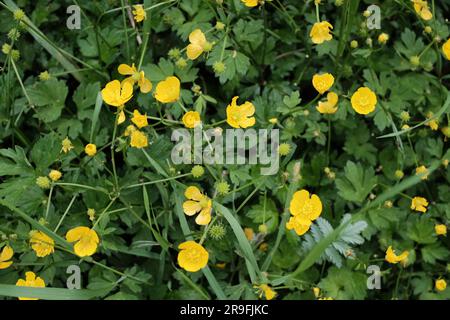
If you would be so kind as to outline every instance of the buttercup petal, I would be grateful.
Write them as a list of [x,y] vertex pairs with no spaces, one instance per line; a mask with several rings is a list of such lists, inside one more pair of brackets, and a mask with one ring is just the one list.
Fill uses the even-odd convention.
[[202,46],[195,44],[189,44],[186,49],[186,53],[188,57],[190,60],[194,60],[198,58],[203,52],[204,51]]
[[133,66],[130,66],[126,64],[121,64],[120,66],[119,64],[118,70],[119,74],[124,75],[133,75],[137,71],[133,63]]
[[205,208],[201,210],[201,211],[197,216],[195,220],[195,222],[199,225],[206,225],[210,223],[211,219],[211,208]]
[[190,43],[198,46],[203,47],[206,42],[206,38],[203,32],[199,29],[196,29],[190,33],[189,38]]
[[194,215],[200,211],[202,210],[202,208],[199,202],[190,200],[188,200],[183,203],[183,210],[186,215],[190,216]]
[[0,257],[0,261],[3,262],[4,262],[11,259],[12,258],[14,253],[13,249],[9,246],[5,246],[1,252]]
[[151,91],[152,89],[152,84],[150,80],[146,78],[145,77],[144,72],[141,72],[141,77],[139,81],[138,82],[139,88],[140,86],[140,91],[143,93],[147,93]]
[[307,190],[303,189],[294,193],[293,197],[290,203],[290,210],[291,214],[295,216],[300,214],[302,211],[302,209],[307,201],[309,200],[309,193]]
[[322,203],[320,199],[317,195],[313,194],[311,197],[311,200],[310,198],[309,203],[312,208],[308,217],[312,221],[317,219],[320,215],[322,211]]
[[198,201],[202,200],[204,197],[204,196],[197,187],[193,186],[189,186],[185,191],[185,197],[188,199]]

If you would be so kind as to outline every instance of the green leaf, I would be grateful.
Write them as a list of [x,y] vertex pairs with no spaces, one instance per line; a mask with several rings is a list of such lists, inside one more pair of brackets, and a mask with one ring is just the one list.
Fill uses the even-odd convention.
[[31,154],[31,160],[35,163],[37,168],[43,174],[47,172],[43,172],[48,169],[58,158],[61,150],[61,142],[55,134],[48,134],[37,141],[33,147]]
[[345,173],[345,177],[336,179],[336,185],[339,191],[338,193],[343,199],[354,202],[358,203],[362,203],[366,198],[376,184],[377,182],[377,178],[374,174],[374,170],[372,168],[366,169],[359,163],[355,164],[353,161],[348,161],[344,169]]
[[47,300],[87,300],[95,298],[99,298],[104,296],[110,292],[116,285],[111,285],[110,288],[98,290],[85,289],[73,290],[57,288],[42,288],[26,287],[22,287],[11,285],[0,284],[0,296],[16,297],[20,297],[35,298]]
[[247,262],[247,268],[254,284],[257,281],[256,276],[257,275],[262,278],[261,272],[258,265],[251,246],[240,224],[233,215],[227,208],[216,202],[213,202],[213,206],[219,213],[223,215],[228,222],[234,233],[239,244],[239,246]]
[[33,172],[33,169],[26,157],[25,151],[20,146],[16,146],[15,149],[1,149],[0,152],[0,169],[0,176],[8,176],[30,174]]
[[319,282],[319,287],[326,293],[325,296],[334,298],[335,300],[364,299],[367,294],[367,284],[366,286],[367,275],[348,269],[339,269],[335,267],[331,267],[328,272],[327,276]]
[[45,122],[51,122],[59,118],[61,114],[61,112],[65,106],[65,101],[68,93],[68,89],[66,85],[63,81],[59,81],[55,79],[51,79],[43,82],[39,82],[34,86],[28,89],[28,94],[30,98],[32,103],[39,108],[36,108],[37,116],[39,119]]
[[438,244],[434,244],[432,245],[428,245],[423,247],[421,250],[422,255],[424,262],[432,264],[435,264],[436,260],[442,260],[444,261],[449,257],[450,251],[446,248]]

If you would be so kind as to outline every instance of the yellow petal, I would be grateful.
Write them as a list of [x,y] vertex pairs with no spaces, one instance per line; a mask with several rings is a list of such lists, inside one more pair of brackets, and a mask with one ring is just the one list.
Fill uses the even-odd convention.
[[198,212],[201,211],[202,208],[199,202],[194,201],[190,200],[188,200],[183,203],[183,210],[186,215],[190,216],[194,215]]
[[198,201],[202,200],[204,197],[204,196],[197,187],[193,186],[189,186],[185,191],[185,197],[188,199]]
[[178,78],[173,76],[171,76],[158,83],[155,90],[155,99],[162,103],[170,103],[175,102],[179,99],[180,95],[180,82]]
[[119,123],[119,125],[123,123],[124,121],[125,123],[126,117],[126,116],[124,112],[125,111],[121,111],[119,114],[117,122],[118,125]]
[[189,44],[186,49],[186,52],[187,56],[190,60],[194,60],[198,58],[203,52],[203,47],[200,46],[195,44]]
[[240,109],[243,115],[247,117],[251,116],[255,113],[255,109],[254,105],[250,102],[245,102],[244,104],[240,105]]
[[138,82],[139,88],[140,86],[140,91],[143,93],[147,93],[151,91],[152,89],[152,84],[150,80],[146,78],[145,77],[144,72],[141,72],[141,77],[139,81]]
[[133,63],[133,66],[130,66],[126,64],[121,64],[120,66],[119,64],[118,70],[119,74],[124,75],[134,75],[132,74],[136,73],[136,69]]
[[85,227],[77,227],[68,231],[66,235],[66,240],[69,242],[74,242],[80,240],[80,239],[86,232],[90,230],[89,228]]
[[3,262],[4,262],[11,259],[12,258],[14,253],[13,249],[9,246],[5,246],[2,251],[0,255],[0,261]]
[[7,262],[0,262],[0,270],[6,269],[7,268],[11,266],[13,262],[11,261]]
[[322,204],[320,199],[317,195],[313,194],[311,197],[311,199],[309,201],[310,206],[312,207],[311,211],[309,211],[308,218],[313,221],[317,219],[320,215],[322,211]]
[[195,220],[195,222],[199,225],[206,225],[210,223],[211,219],[211,208],[204,208],[197,216]]
[[190,33],[189,38],[190,43],[198,46],[203,47],[206,42],[206,38],[203,32],[199,29],[196,29]]
[[121,84],[118,80],[114,80],[114,81],[109,82],[101,92],[103,100],[104,100],[106,104],[117,107],[120,106],[120,102],[118,99],[119,93],[121,89]]
[[95,253],[97,249],[97,243],[92,241],[93,242],[83,241],[78,241],[74,246],[74,251],[77,256],[82,257],[92,256]]
[[249,118],[244,118],[240,123],[240,127],[242,128],[246,128],[254,126],[256,122],[256,119],[253,117]]
[[121,97],[124,102],[123,103],[123,104],[129,101],[133,95],[133,84],[132,86],[129,82],[125,82],[122,87],[121,93]]
[[309,199],[309,193],[307,190],[303,189],[294,193],[293,197],[290,203],[290,210],[291,214],[295,216],[300,214],[304,205]]

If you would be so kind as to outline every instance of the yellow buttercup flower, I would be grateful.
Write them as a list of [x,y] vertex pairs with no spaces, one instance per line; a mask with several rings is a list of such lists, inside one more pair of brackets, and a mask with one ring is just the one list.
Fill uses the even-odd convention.
[[330,89],[333,85],[335,80],[333,75],[329,73],[326,73],[322,74],[315,74],[312,79],[312,83],[314,87],[321,95],[323,94]]
[[292,199],[290,203],[290,213],[294,216],[300,215],[305,217],[312,221],[316,220],[320,215],[322,211],[322,204],[320,198],[315,194],[310,194],[307,190],[303,189],[302,190],[295,192]]
[[12,265],[13,261],[11,260],[14,254],[14,253],[13,249],[9,246],[4,246],[0,254],[0,270],[6,269]]
[[421,179],[424,180],[426,180],[428,177],[428,169],[424,166],[423,165],[418,167],[417,167],[415,171],[416,171],[416,175],[422,175]]
[[432,13],[429,8],[428,3],[427,1],[421,0],[412,0],[414,8],[417,14],[419,14],[421,18],[425,20],[429,20],[433,17]]
[[100,241],[96,231],[87,227],[77,227],[70,230],[66,233],[66,238],[68,242],[75,242],[74,247],[74,251],[77,256],[81,257],[92,256],[97,250],[98,245]]
[[203,32],[199,29],[196,29],[190,33],[189,38],[190,43],[187,47],[187,55],[190,60],[194,60],[198,58],[203,52],[208,51],[212,48],[211,44],[207,41],[205,36]]
[[255,7],[259,4],[259,0],[240,0],[246,5],[244,6],[251,7]]
[[437,224],[439,225],[435,225],[435,231],[437,235],[442,235],[446,236],[447,232],[447,228],[446,225],[442,224]]
[[116,107],[121,108],[132,98],[133,94],[133,85],[128,81],[124,81],[121,85],[121,81],[115,80],[110,82],[109,82],[101,92],[104,102],[109,105]]
[[198,112],[194,111],[189,111],[183,116],[182,121],[186,128],[194,128],[198,125],[201,124],[201,120],[200,115]]
[[49,176],[50,179],[55,182],[57,181],[62,177],[62,173],[60,171],[56,170],[51,170],[48,176]]
[[446,59],[449,60],[450,60],[450,38],[443,44],[442,49],[442,50]]
[[138,71],[136,68],[134,63],[133,62],[132,66],[126,65],[128,64],[123,64],[119,65],[118,70],[119,74],[124,75],[128,75],[129,77],[122,81],[124,82],[122,83],[126,82],[130,83],[133,86],[137,83],[142,93],[146,93],[150,92],[152,88],[152,84],[150,80],[145,77],[145,72],[143,71]]
[[133,6],[134,10],[132,12],[134,16],[134,20],[137,22],[141,22],[145,20],[147,15],[146,16],[146,12],[143,6],[144,5],[135,5]]
[[385,33],[381,33],[378,37],[378,42],[381,44],[385,44],[389,39],[389,35]]
[[266,299],[267,300],[271,300],[275,298],[276,296],[276,291],[273,290],[269,285],[265,284],[260,284],[262,285],[256,286],[253,287],[258,288],[259,294],[259,298],[262,298],[264,295]]
[[290,212],[292,216],[285,226],[289,230],[294,229],[298,236],[302,235],[308,231],[313,221],[317,219],[320,215],[322,211],[322,204],[320,199],[317,195],[313,194],[310,197],[310,193],[307,190],[303,189],[302,190],[295,192],[292,199],[290,203]]
[[393,246],[389,246],[386,252],[385,259],[388,262],[392,264],[397,264],[398,262],[402,262],[408,258],[409,253],[408,251],[404,251],[403,253],[398,256],[395,253],[392,247]]
[[446,281],[443,279],[439,279],[435,281],[435,287],[437,291],[444,291],[446,289],[447,285]]
[[318,106],[316,108],[320,113],[325,114],[332,114],[336,113],[337,110],[338,96],[337,94],[333,92],[329,92],[327,95],[327,101],[323,102],[319,102]]
[[333,26],[327,21],[321,21],[323,22],[318,22],[314,24],[310,32],[310,36],[312,40],[313,43],[318,44],[322,44],[323,42],[332,40],[332,35],[330,29],[333,29]]
[[240,97],[236,96],[232,98],[231,104],[227,106],[226,110],[227,118],[227,122],[231,127],[236,128],[247,128],[253,126],[257,120],[253,116],[255,112],[255,108],[253,104],[247,101],[241,105],[237,105],[237,99]]
[[209,197],[201,193],[199,189],[194,186],[189,186],[185,191],[185,196],[188,200],[183,203],[183,208],[185,215],[192,216],[199,213],[195,220],[198,225],[207,225],[211,221],[212,201]]
[[35,252],[38,258],[39,257],[45,257],[53,253],[54,253],[54,241],[51,237],[47,236],[44,232],[34,230],[30,232],[30,243],[32,248]]
[[171,103],[175,102],[179,99],[180,95],[180,81],[177,77],[173,76],[169,76],[164,80],[158,83],[155,90],[155,99],[162,103]]
[[140,127],[140,129],[145,127],[148,126],[148,122],[147,115],[145,114],[141,114],[138,110],[134,110],[133,114],[133,118],[131,120],[139,129]]
[[97,152],[97,148],[95,144],[87,144],[85,147],[85,152],[88,156],[93,157]]
[[[37,277],[35,273],[30,271],[25,273],[25,281],[24,279],[20,279],[16,282],[16,286],[25,287],[45,288],[45,283],[43,279],[39,277]],[[17,299],[22,300],[40,300],[37,298],[32,298],[20,297]]]
[[374,111],[376,107],[377,101],[377,97],[375,93],[369,88],[365,87],[361,87],[351,96],[351,104],[353,108],[357,113],[365,115],[370,113]]
[[130,146],[132,147],[139,148],[143,148],[148,146],[148,139],[144,132],[137,130],[135,130],[131,132]]
[[62,152],[67,153],[75,147],[72,144],[71,140],[66,137],[62,142],[62,147],[61,151],[64,151]]
[[177,260],[179,265],[184,269],[189,272],[196,272],[205,267],[208,263],[209,255],[206,249],[202,245],[197,243],[193,241],[187,241],[182,243],[177,247],[181,250],[178,255]]
[[411,202],[411,209],[417,211],[424,213],[427,211],[428,202],[426,198],[420,197],[414,197]]

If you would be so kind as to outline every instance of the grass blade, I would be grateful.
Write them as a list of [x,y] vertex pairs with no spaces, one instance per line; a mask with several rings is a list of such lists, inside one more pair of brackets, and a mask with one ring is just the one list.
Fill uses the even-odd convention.
[[109,293],[115,286],[114,284],[109,288],[94,290],[87,289],[73,290],[58,288],[45,288],[23,287],[19,287],[14,285],[10,285],[0,284],[0,296],[17,297],[22,297],[37,298],[47,300],[87,300],[102,297]]

